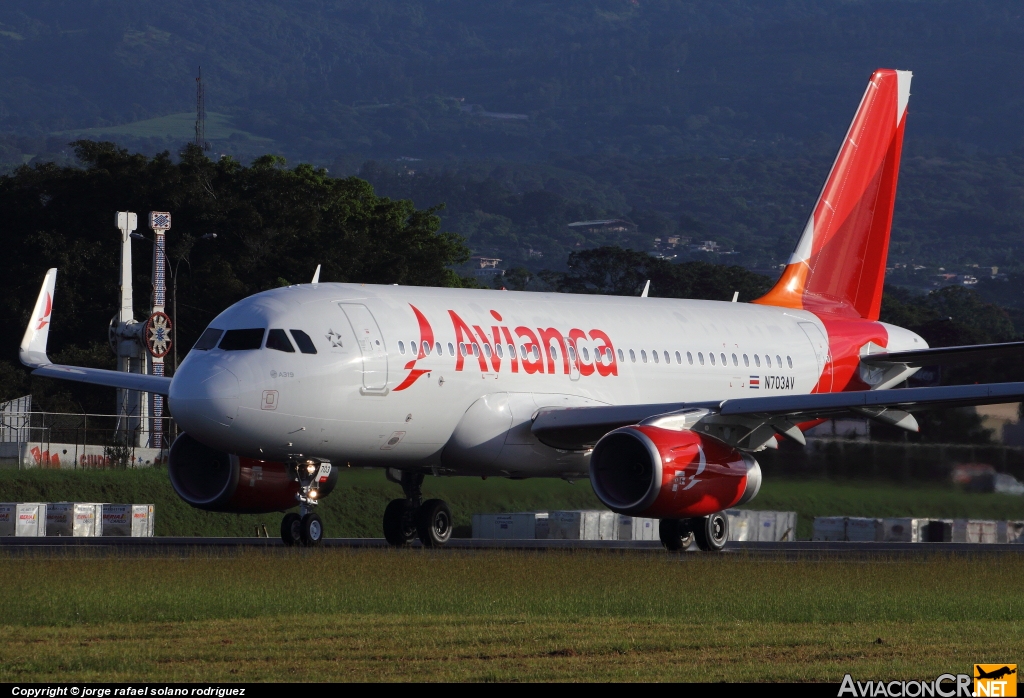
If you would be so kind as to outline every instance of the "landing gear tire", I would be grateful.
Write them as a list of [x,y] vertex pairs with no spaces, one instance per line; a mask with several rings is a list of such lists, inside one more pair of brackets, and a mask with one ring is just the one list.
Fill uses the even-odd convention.
[[680,551],[685,550],[693,543],[694,535],[688,520],[668,519],[661,519],[659,527],[659,538],[668,551]]
[[416,518],[417,530],[421,543],[426,547],[436,547],[443,546],[450,539],[452,532],[452,516],[449,507],[442,499],[431,499],[423,503],[418,509]]
[[728,517],[720,512],[704,517],[693,519],[693,526],[696,542],[700,550],[708,552],[718,552],[723,549],[728,539],[729,531],[729,524]]
[[397,547],[405,546],[417,537],[417,527],[413,516],[406,499],[395,499],[388,504],[385,510],[383,520],[383,530],[385,538],[390,545]]
[[281,538],[285,546],[295,546],[301,542],[301,518],[297,513],[289,512],[283,518],[281,524]]
[[301,539],[303,544],[308,547],[316,546],[320,544],[323,537],[324,529],[322,521],[318,515],[314,513],[309,513],[301,518],[300,525]]

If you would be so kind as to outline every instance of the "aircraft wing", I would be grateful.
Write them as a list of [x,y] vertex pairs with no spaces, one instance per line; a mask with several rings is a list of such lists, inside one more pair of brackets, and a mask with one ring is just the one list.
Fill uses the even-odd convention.
[[33,369],[33,375],[70,380],[106,386],[151,392],[165,395],[169,393],[171,378],[100,369],[53,364],[47,356],[47,343],[52,311],[57,270],[52,268],[47,271],[31,317],[20,346],[19,357],[23,364]]
[[903,365],[909,367],[917,367],[966,363],[982,360],[1007,357],[1024,357],[1024,341],[1004,343],[947,347],[942,347],[900,352],[886,352],[866,355],[859,357],[862,364],[874,367],[886,367],[894,365]]
[[541,442],[553,447],[568,450],[582,450],[593,446],[605,433],[619,427],[645,422],[652,423],[685,422],[688,428],[715,436],[741,449],[756,450],[774,446],[776,433],[803,443],[803,435],[796,425],[803,422],[849,414],[870,418],[915,432],[918,424],[909,411],[952,407],[1007,403],[1024,400],[1024,382],[1005,383],[930,387],[731,399],[718,403],[664,403],[611,406],[540,409],[534,419],[530,430]]

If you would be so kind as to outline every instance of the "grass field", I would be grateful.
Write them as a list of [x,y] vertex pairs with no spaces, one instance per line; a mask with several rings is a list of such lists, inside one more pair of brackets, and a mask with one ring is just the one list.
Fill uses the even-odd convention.
[[[1024,519],[1024,496],[966,493],[949,486],[933,485],[910,487],[886,482],[816,480],[798,481],[767,477],[759,495],[747,508],[789,510],[798,512],[798,537],[810,538],[813,517],[829,515],[956,517],[991,519]],[[190,508],[174,494],[164,468],[119,471],[0,470],[0,501],[87,501],[156,503],[156,535],[252,536],[254,526],[263,523],[274,536],[282,515],[252,515],[214,514]],[[519,481],[503,479],[439,478],[425,478],[424,495],[443,498],[451,504],[456,524],[466,536],[472,513],[589,508],[602,508],[585,479],[572,484],[559,480],[542,479]],[[400,495],[400,488],[386,480],[381,470],[343,470],[336,491],[322,502],[318,510],[326,523],[328,536],[357,537],[381,537],[380,524],[386,502]]]
[[0,681],[442,680],[840,680],[847,671],[860,679],[933,678],[943,672],[968,672],[973,661],[1017,661],[1024,653],[1024,558],[1019,556],[937,557],[908,561],[789,561],[732,556],[565,552],[320,550],[277,553],[246,552],[234,557],[138,558],[0,558],[0,580],[6,595],[0,610]]

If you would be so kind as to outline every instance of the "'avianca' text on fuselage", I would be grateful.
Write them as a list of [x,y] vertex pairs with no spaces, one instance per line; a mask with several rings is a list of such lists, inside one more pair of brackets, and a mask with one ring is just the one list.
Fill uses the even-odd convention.
[[[607,333],[595,328],[585,331],[579,328],[572,328],[566,331],[553,327],[534,328],[522,325],[511,328],[506,324],[491,324],[486,329],[479,324],[470,324],[455,311],[448,309],[456,341],[448,345],[449,355],[454,354],[456,361],[455,370],[461,372],[475,360],[481,372],[500,372],[504,364],[511,373],[544,374],[557,374],[568,375],[575,368],[581,376],[618,376],[618,368],[614,345]],[[415,357],[403,367],[410,372],[394,390],[399,391],[406,389],[428,370],[416,368],[416,362],[427,357],[431,351],[436,351],[434,333],[430,322],[416,306],[410,305],[419,326],[420,338],[415,347],[410,343],[410,351]],[[490,310],[492,321],[502,323],[504,318],[496,311]],[[582,344],[589,343],[593,345],[593,357],[589,347]]]

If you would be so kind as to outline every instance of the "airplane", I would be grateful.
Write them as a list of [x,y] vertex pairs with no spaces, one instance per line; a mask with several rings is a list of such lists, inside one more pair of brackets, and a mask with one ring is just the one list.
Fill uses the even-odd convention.
[[1010,675],[1017,673],[1016,668],[1012,669],[1008,666],[1001,667],[990,672],[986,672],[976,665],[976,674],[975,678],[980,679],[993,679],[997,680]]
[[452,534],[452,512],[443,500],[422,498],[424,476],[589,478],[596,496],[613,512],[660,519],[660,538],[667,549],[721,550],[728,539],[727,509],[754,499],[763,479],[754,454],[788,439],[805,444],[804,429],[824,419],[853,414],[916,432],[915,410],[1024,400],[1024,383],[898,388],[922,366],[1020,354],[1024,343],[931,349],[915,332],[878,321],[912,73],[884,68],[874,72],[792,257],[774,288],[750,303],[543,293],[318,282],[264,291],[237,302],[215,317],[171,378],[53,364],[45,354],[57,269],[48,270],[21,345],[20,358],[37,375],[162,394],[182,431],[169,450],[170,483],[185,503],[209,511],[266,513],[286,510],[280,533],[286,545],[318,545],[325,533],[315,505],[335,489],[341,467],[379,467],[403,492],[386,506],[382,532],[391,545],[443,546]]

